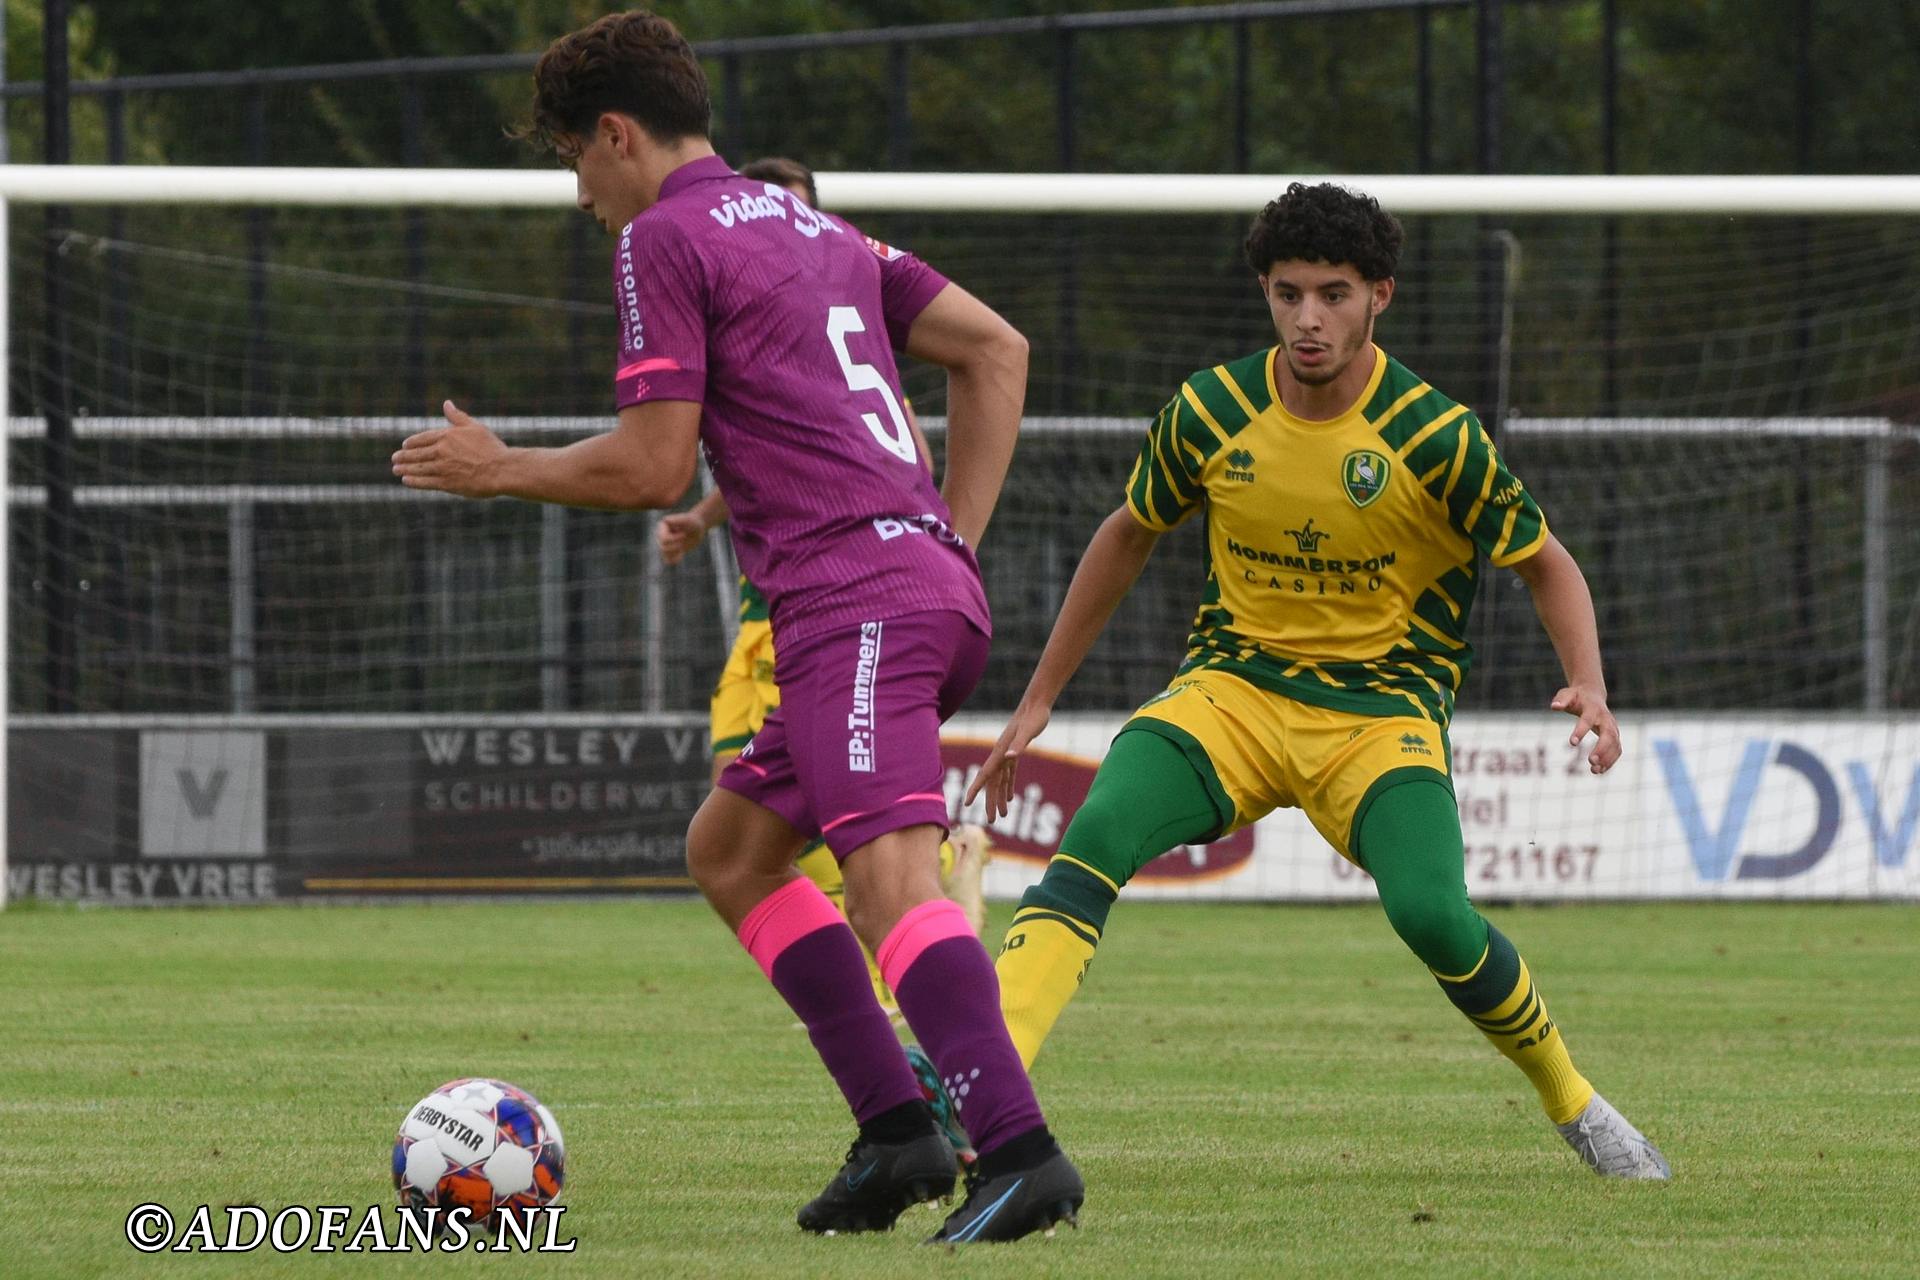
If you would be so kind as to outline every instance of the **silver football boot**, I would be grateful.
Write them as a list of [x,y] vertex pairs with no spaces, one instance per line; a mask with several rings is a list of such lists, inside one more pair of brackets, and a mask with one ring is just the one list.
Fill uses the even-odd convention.
[[1557,1126],[1558,1132],[1592,1170],[1601,1176],[1645,1180],[1670,1180],[1670,1165],[1657,1148],[1597,1092],[1582,1113],[1573,1121]]

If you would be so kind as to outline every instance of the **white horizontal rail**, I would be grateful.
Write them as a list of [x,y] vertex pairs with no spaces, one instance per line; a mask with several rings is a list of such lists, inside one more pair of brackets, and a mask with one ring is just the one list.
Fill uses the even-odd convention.
[[[1518,415],[1507,418],[1500,429],[1507,435],[1578,436],[1587,435],[1628,436],[1809,438],[1822,439],[1920,439],[1920,428],[1876,417],[1551,417]],[[197,417],[173,416],[98,416],[73,419],[75,437],[82,440],[280,440],[385,438],[397,443],[411,433],[446,424],[440,418],[396,417],[299,418],[255,416]],[[1021,435],[1140,434],[1151,421],[1150,413],[1137,415],[1029,416],[1021,423]],[[610,430],[616,419],[608,416],[505,416],[483,420],[505,436],[582,436]],[[43,439],[46,430],[44,417],[23,416],[10,419],[7,434],[13,440]],[[920,418],[923,428],[936,436],[947,429],[944,415]]]
[[[231,506],[236,504],[297,505],[378,505],[419,500],[445,501],[454,496],[440,491],[408,489],[397,481],[391,484],[285,485],[78,485],[72,490],[73,502],[79,507],[124,507]],[[15,486],[7,488],[7,503],[20,507],[44,506],[47,495],[43,486]]]
[[1253,213],[1295,181],[1333,181],[1368,193],[1397,214],[1637,214],[1863,215],[1920,213],[1920,178],[1864,176],[1807,177],[1701,176],[1536,176],[1338,175],[820,174],[821,202],[831,209],[1019,213]]
[[[1512,417],[1501,427],[1505,436],[1703,439],[1811,438],[1835,440],[1920,439],[1920,428],[1881,418],[1570,418]],[[408,488],[397,483],[342,483],[332,484],[192,485],[77,485],[72,499],[80,507],[146,507],[266,505],[383,505],[420,499],[444,501],[450,494]],[[1140,435],[1148,422],[1144,417],[1035,417],[1023,421],[1023,435]],[[87,420],[98,438],[139,438],[162,434],[173,440],[196,420],[120,418]],[[386,418],[337,422],[340,435],[381,435],[395,439],[429,420]],[[272,439],[285,420],[226,418],[204,420],[218,424],[221,439]],[[502,419],[500,425],[526,430],[551,429],[574,433],[605,428],[610,420],[582,418],[556,419]],[[44,506],[46,493],[42,486],[11,486],[5,491],[9,503],[24,507]],[[12,419],[9,433],[16,439],[44,435],[44,424],[37,418]],[[922,425],[931,435],[945,432],[944,418],[927,418]],[[168,428],[163,433],[148,429],[156,423]]]
[[1867,439],[1920,439],[1920,428],[1883,418],[1861,417],[1616,417],[1541,417],[1514,415],[1504,419],[1499,428],[1504,435],[1647,437]]
[[[1640,175],[1634,176],[1071,174],[825,172],[816,176],[823,203],[834,210],[1005,213],[1251,213],[1295,180],[1341,182],[1372,194],[1400,214],[1727,214],[1816,216],[1920,213],[1920,177],[1865,175]],[[555,170],[386,169],[0,165],[0,199],[30,203],[117,204],[419,205],[482,207],[569,208],[576,194],[571,175]]]
[[[75,439],[275,440],[391,438],[396,443],[414,433],[447,425],[444,418],[383,416],[372,417],[162,416],[81,416],[71,420]],[[507,416],[483,418],[487,424],[502,435],[585,435],[611,430],[617,421],[611,412],[603,416]],[[43,438],[47,429],[43,416],[16,416],[7,423],[8,437],[17,440]]]

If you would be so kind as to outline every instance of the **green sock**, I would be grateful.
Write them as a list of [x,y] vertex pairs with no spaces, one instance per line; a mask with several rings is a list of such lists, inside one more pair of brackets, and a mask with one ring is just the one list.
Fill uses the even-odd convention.
[[1592,1086],[1576,1068],[1518,950],[1471,906],[1465,887],[1463,845],[1457,811],[1450,791],[1437,781],[1416,780],[1392,786],[1380,793],[1362,819],[1359,851],[1378,888],[1382,905],[1398,935],[1430,969],[1446,995],[1479,1031],[1530,1079],[1550,1119],[1558,1125],[1577,1117],[1593,1096]]

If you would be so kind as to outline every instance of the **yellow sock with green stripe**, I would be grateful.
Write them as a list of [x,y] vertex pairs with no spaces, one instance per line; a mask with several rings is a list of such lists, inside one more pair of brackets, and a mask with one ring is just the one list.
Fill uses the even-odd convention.
[[1109,912],[1118,895],[1118,886],[1098,870],[1063,853],[1052,858],[1041,882],[1024,893],[994,964],[1000,987],[1002,1013],[1023,1066],[1029,1069],[1063,1008],[1072,999],[1090,966]]
[[1434,973],[1449,998],[1506,1058],[1518,1066],[1537,1090],[1547,1115],[1556,1124],[1564,1124],[1579,1116],[1593,1096],[1594,1088],[1574,1067],[1562,1036],[1547,1010],[1526,965],[1509,940],[1489,924],[1487,948],[1471,971],[1456,976]]

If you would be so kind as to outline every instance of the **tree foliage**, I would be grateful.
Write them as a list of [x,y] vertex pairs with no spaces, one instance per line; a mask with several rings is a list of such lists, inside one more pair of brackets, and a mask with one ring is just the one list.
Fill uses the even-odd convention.
[[[1799,100],[1800,0],[1620,0],[1618,160],[1622,172],[1790,172],[1800,165],[1803,126],[1811,171],[1903,172],[1920,160],[1920,95],[1905,91],[1920,60],[1920,8],[1904,0],[1813,0],[1809,101]],[[1467,8],[1317,16],[1249,23],[1248,151],[1254,170],[1410,171],[1420,158],[1416,32],[1427,25],[1431,66],[1426,147],[1436,172],[1475,168],[1475,12]],[[76,78],[532,51],[607,8],[594,0],[343,0],[322,4],[176,0],[75,0],[71,38]],[[244,162],[260,152],[260,114],[274,163],[532,164],[500,136],[526,109],[524,74],[275,87],[259,101],[234,91],[147,93],[129,103],[136,150],[147,160]],[[1230,168],[1236,155],[1234,27],[1220,24],[1081,32],[1073,38],[1073,157],[1087,169],[1169,171]],[[910,116],[904,123],[911,168],[1053,169],[1064,151],[1056,128],[1061,41],[1046,35],[921,41],[908,54]],[[867,47],[751,55],[712,64],[723,143],[738,154],[774,149],[804,153],[824,167],[884,168],[898,156],[900,125],[889,121],[888,51]],[[1598,172],[1603,167],[1600,0],[1514,0],[1505,7],[1504,167],[1515,172]],[[1048,14],[1055,7],[1025,0],[692,0],[660,7],[698,41]],[[7,0],[9,78],[39,76],[39,2]],[[76,106],[76,158],[101,158],[98,105]],[[14,154],[35,154],[39,115],[15,104]],[[409,94],[421,100],[418,136],[404,133]],[[1139,0],[1102,0],[1076,11],[1136,8]]]

